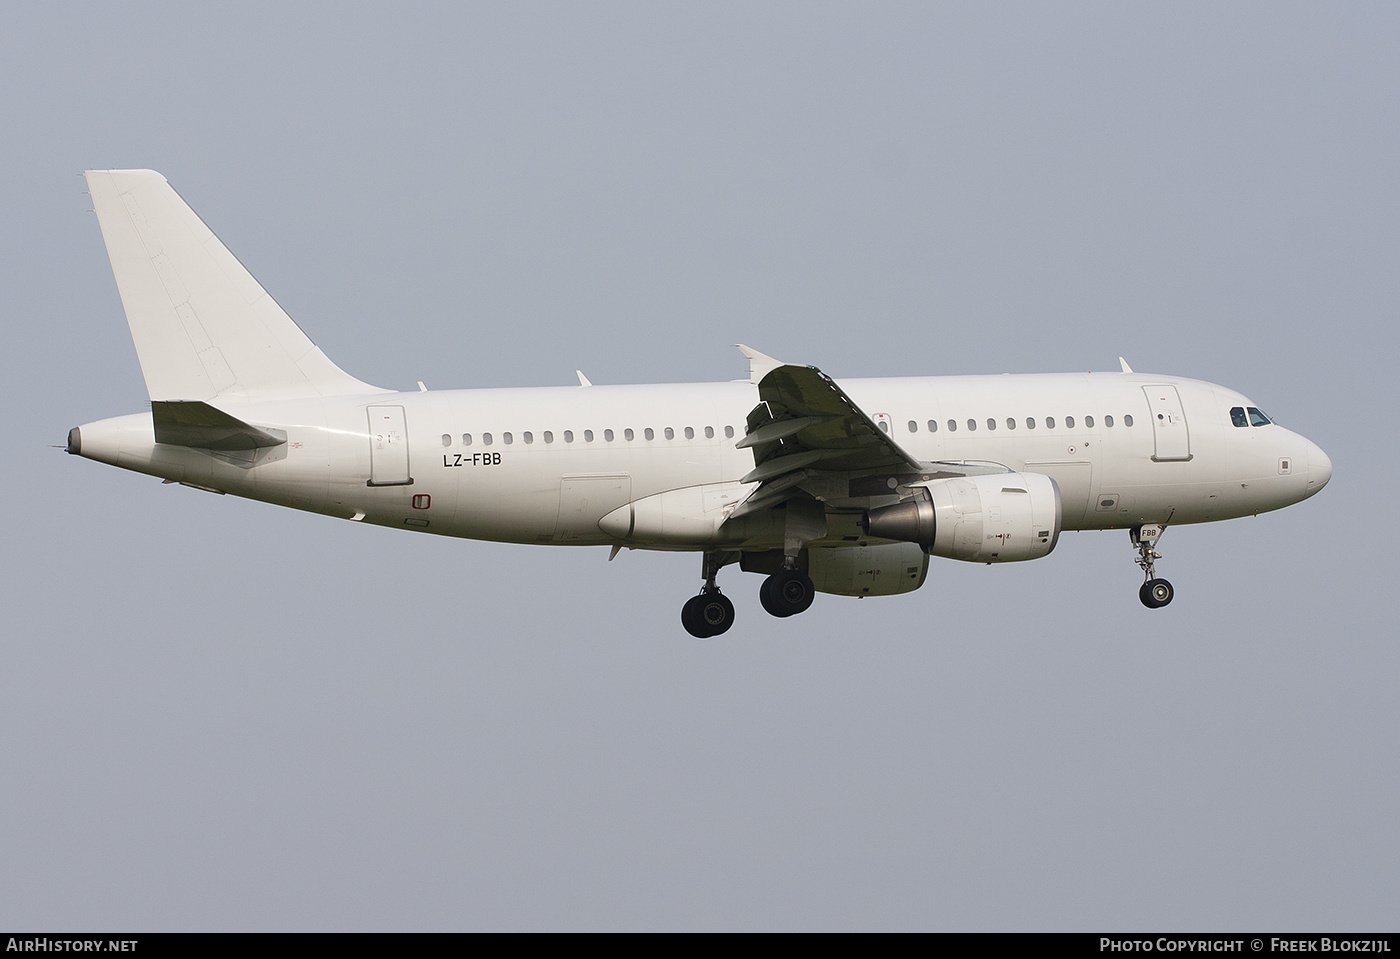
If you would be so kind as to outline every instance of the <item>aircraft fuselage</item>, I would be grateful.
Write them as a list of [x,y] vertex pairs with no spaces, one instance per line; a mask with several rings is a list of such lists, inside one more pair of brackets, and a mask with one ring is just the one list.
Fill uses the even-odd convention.
[[[624,544],[674,549],[781,544],[782,530],[763,520],[720,530],[724,517],[754,486],[737,481],[754,466],[752,452],[735,446],[759,397],[751,382],[433,391],[244,404],[228,396],[220,407],[251,424],[286,431],[287,444],[270,451],[217,453],[155,443],[150,413],[104,420],[80,427],[81,455],[190,485],[369,523],[482,540],[569,545]],[[1275,424],[1240,428],[1232,423],[1230,410],[1253,405],[1233,390],[1196,380],[1136,373],[1088,373],[842,380],[849,395],[908,452],[922,461],[980,461],[1052,477],[1061,491],[1064,530],[1083,530],[1213,521],[1277,509],[1313,495],[1330,477],[1331,464],[1314,443]],[[619,508],[671,493],[670,512],[683,517],[671,531],[604,523]],[[833,513],[871,505],[868,481],[856,497],[836,472],[822,498]],[[383,430],[371,428],[386,410],[392,419]]]

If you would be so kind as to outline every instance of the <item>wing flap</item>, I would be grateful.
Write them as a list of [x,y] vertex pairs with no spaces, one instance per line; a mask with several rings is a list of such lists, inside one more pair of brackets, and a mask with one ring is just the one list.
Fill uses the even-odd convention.
[[767,424],[747,433],[745,437],[735,444],[736,448],[749,448],[785,439],[811,426],[817,425],[825,421],[825,417],[808,416],[789,420],[770,420]]
[[757,466],[741,479],[741,483],[762,482],[813,465],[829,455],[841,455],[818,449],[808,450],[770,459]]

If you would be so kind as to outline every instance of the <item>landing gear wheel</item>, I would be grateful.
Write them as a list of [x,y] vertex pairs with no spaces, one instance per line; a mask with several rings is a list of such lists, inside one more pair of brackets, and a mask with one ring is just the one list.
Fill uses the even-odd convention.
[[724,633],[734,624],[735,612],[732,602],[717,590],[700,594],[701,602],[698,607],[699,620],[709,630],[708,635],[712,637]]
[[813,602],[815,591],[811,579],[799,569],[783,569],[765,579],[760,591],[760,600],[765,610],[775,617],[788,617],[805,611]]
[[734,623],[735,613],[732,602],[716,589],[694,596],[684,604],[681,614],[681,621],[687,632],[698,638],[709,638],[726,632]]
[[1159,608],[1167,605],[1173,600],[1174,590],[1171,584],[1165,579],[1154,578],[1149,580],[1142,585],[1139,593],[1141,602],[1148,608]]

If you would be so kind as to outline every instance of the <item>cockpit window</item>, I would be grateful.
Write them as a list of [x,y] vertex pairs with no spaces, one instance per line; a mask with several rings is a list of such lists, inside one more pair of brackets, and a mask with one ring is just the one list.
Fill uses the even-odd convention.
[[1249,426],[1244,407],[1235,407],[1230,410],[1232,422],[1235,427],[1245,427]]
[[1248,412],[1251,426],[1259,426],[1268,425],[1272,422],[1262,411],[1254,407],[1249,407]]

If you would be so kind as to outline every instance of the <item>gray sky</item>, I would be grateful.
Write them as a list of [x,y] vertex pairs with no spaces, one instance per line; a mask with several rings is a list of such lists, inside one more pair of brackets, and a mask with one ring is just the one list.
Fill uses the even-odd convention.
[[[1396,560],[1385,507],[1396,490],[1395,397],[1400,70],[1394,4],[504,4],[491,6],[16,4],[0,34],[0,254],[7,348],[0,359],[12,426],[0,482],[10,513],[2,554],[9,633],[0,646],[0,927],[38,929],[1394,929],[1400,897]],[[1067,534],[1049,559],[999,568],[936,561],[921,592],[868,601],[822,596],[807,616],[774,621],[758,607],[759,577],[724,571],[740,620],[722,640],[692,641],[678,625],[679,604],[698,587],[699,557],[506,546],[414,536],[176,488],[50,450],[74,424],[142,409],[147,398],[80,170],[137,165],[160,169],[329,356],[357,377],[394,388],[571,384],[576,366],[598,383],[733,379],[747,373],[735,341],[842,376],[1116,369],[1117,361],[1234,386],[1330,453],[1336,476],[1321,496],[1277,514],[1168,532],[1158,570],[1178,587],[1172,607],[1151,613],[1137,602],[1139,575],[1124,533]]]

